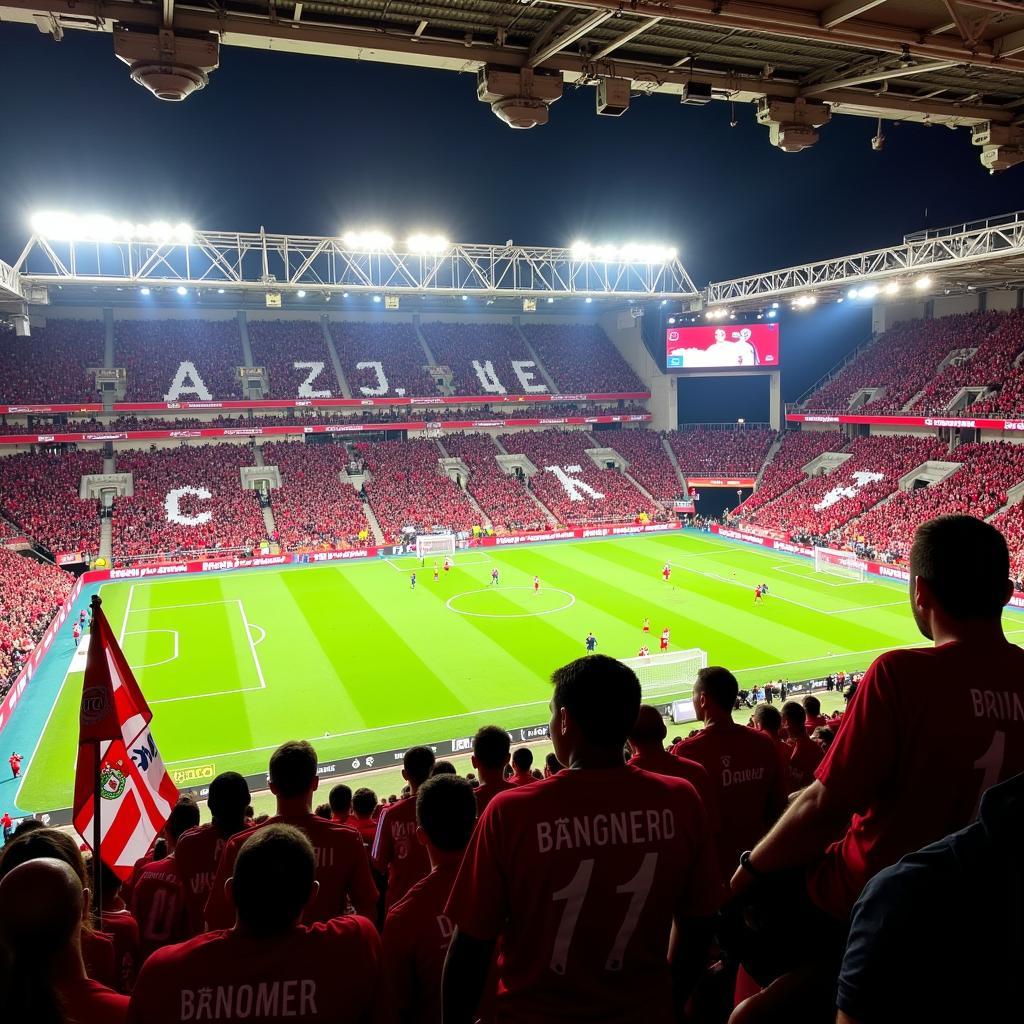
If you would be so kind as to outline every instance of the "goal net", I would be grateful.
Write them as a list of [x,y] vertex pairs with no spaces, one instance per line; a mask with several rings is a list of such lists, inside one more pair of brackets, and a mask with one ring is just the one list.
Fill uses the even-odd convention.
[[707,652],[701,649],[695,648],[620,660],[635,672],[641,684],[642,695],[645,700],[664,702],[673,696],[689,696],[699,671],[708,664]]
[[417,535],[416,540],[416,555],[422,559],[430,557],[443,556],[448,556],[450,561],[454,561],[453,557],[456,550],[456,538],[454,533],[445,533],[443,534],[433,534]]
[[840,551],[816,546],[814,550],[814,563],[815,571],[860,581],[864,581],[867,573],[867,564],[851,552]]

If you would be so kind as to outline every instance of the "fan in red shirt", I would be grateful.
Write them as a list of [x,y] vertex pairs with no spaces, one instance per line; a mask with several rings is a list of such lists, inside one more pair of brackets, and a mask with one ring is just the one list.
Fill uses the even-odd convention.
[[821,714],[821,707],[819,699],[812,695],[808,695],[803,698],[802,704],[806,717],[805,730],[808,735],[816,728],[828,726],[829,718]]
[[175,853],[177,841],[186,831],[197,826],[200,820],[198,806],[189,798],[183,796],[172,810],[163,831],[170,852],[165,858],[148,863],[139,873],[131,893],[131,910],[139,926],[140,951],[143,960],[161,946],[181,941],[189,936],[190,932],[183,884],[177,868]]
[[772,742],[779,760],[780,768],[784,784],[788,777],[789,765],[792,754],[792,748],[780,737],[783,726],[782,716],[778,708],[773,705],[765,703],[759,703],[754,709],[752,716],[753,728],[767,736]]
[[694,736],[682,741],[674,747],[672,753],[695,760],[706,769],[716,792],[721,828],[716,835],[720,868],[726,880],[731,876],[741,854],[766,832],[785,806],[785,792],[777,751],[768,736],[733,722],[732,715],[739,689],[736,679],[727,669],[714,666],[701,669],[694,684],[693,701],[698,720],[704,722],[704,728]]
[[352,791],[350,787],[344,784],[337,784],[329,791],[328,803],[331,810],[331,820],[337,824],[353,827],[353,822],[351,814],[352,804]]
[[416,797],[417,839],[427,849],[432,871],[412,887],[389,911],[383,930],[384,965],[388,991],[399,1024],[441,1024],[441,977],[453,929],[445,909],[462,857],[476,822],[476,804],[472,787],[465,779],[450,775],[430,778],[420,789]]
[[[640,683],[629,667],[604,655],[590,655],[555,671],[550,733],[558,760],[569,768],[548,779],[500,795],[489,803],[471,838],[446,910],[456,927],[443,976],[444,1024],[469,1024],[478,1010],[496,942],[502,945],[495,1019],[502,1024],[561,1021],[668,1021],[683,1004],[706,959],[711,916],[719,906],[721,891],[706,814],[696,790],[687,782],[641,771],[623,763],[623,748],[640,706]],[[670,966],[669,942],[674,923],[680,940]]]
[[374,813],[377,807],[377,796],[375,792],[364,787],[355,791],[352,800],[352,807],[353,813],[350,819],[350,824],[360,835],[367,850],[371,848],[376,837],[377,827],[377,821],[374,817]]
[[[734,893],[782,886],[790,909],[784,932],[800,939],[787,948],[788,962],[760,972],[762,985],[789,969],[816,963],[824,980],[822,990],[832,994],[850,911],[868,880],[903,856],[964,827],[974,820],[982,794],[991,786],[1024,770],[1024,650],[1006,641],[1002,627],[1002,610],[1012,594],[1007,544],[995,527],[968,516],[944,516],[919,526],[911,549],[909,592],[912,613],[922,634],[935,643],[931,648],[894,650],[881,655],[866,672],[841,721],[836,738],[816,772],[816,780],[798,795],[775,827],[753,850],[731,880]],[[780,949],[767,922],[757,943]],[[801,898],[805,904],[799,920],[792,920]]]
[[386,1005],[382,988],[381,945],[371,921],[359,916],[339,916],[307,925],[300,924],[304,909],[316,903],[316,856],[310,840],[298,829],[278,823],[249,832],[233,861],[229,888],[236,924],[230,929],[212,931],[159,951],[144,964],[132,995],[129,1018],[134,1024],[178,1024],[183,1021],[244,1019],[254,1024],[267,1024],[293,1018],[337,1024],[370,1024],[382,1018]]
[[174,852],[178,875],[181,879],[191,936],[204,931],[204,911],[223,850],[228,840],[246,828],[245,813],[250,801],[250,791],[244,778],[236,772],[224,772],[213,778],[209,788],[207,805],[212,817],[211,822],[185,832],[178,841]]
[[791,793],[803,788],[814,780],[814,774],[824,755],[821,747],[811,739],[806,730],[806,709],[796,701],[788,701],[781,707],[781,713],[788,727],[788,745],[791,751],[787,775],[787,791]]
[[269,761],[269,786],[277,801],[277,814],[262,824],[233,836],[224,848],[206,907],[206,921],[210,929],[230,927],[234,920],[234,911],[226,891],[226,885],[233,872],[235,860],[244,842],[260,830],[274,824],[290,825],[305,833],[315,849],[318,888],[305,913],[306,922],[325,921],[344,913],[350,905],[360,914],[373,918],[378,896],[362,841],[354,830],[317,817],[312,812],[313,795],[318,785],[316,752],[307,741],[289,741],[276,749]]
[[21,764],[25,756],[13,751],[8,759],[13,778],[18,778],[21,770]]
[[708,773],[702,765],[685,757],[679,757],[663,749],[668,730],[664,718],[654,706],[641,705],[637,719],[628,736],[628,744],[632,754],[629,764],[639,769],[675,778],[683,778],[694,786],[703,802],[712,830],[717,831],[719,823],[717,794],[712,786]]
[[508,780],[509,784],[514,787],[526,786],[536,781],[532,773],[534,758],[532,750],[528,747],[520,747],[515,750],[511,757],[512,773]]
[[141,962],[139,928],[136,920],[120,897],[122,879],[103,862],[101,866],[102,878],[101,886],[102,898],[101,927],[111,937],[114,947],[116,970],[118,979],[117,990],[126,994],[130,991]]
[[87,977],[81,951],[83,920],[88,916],[89,896],[76,869],[62,860],[43,857],[22,862],[6,856],[0,867],[0,945],[5,951],[2,976],[4,1019],[14,1022],[73,1021],[77,1024],[124,1024],[129,999]]
[[511,738],[503,728],[494,725],[481,727],[473,738],[472,764],[478,775],[480,784],[475,791],[475,796],[478,815],[483,813],[484,809],[495,796],[504,791],[515,788],[514,784],[504,779],[504,770],[510,761]]

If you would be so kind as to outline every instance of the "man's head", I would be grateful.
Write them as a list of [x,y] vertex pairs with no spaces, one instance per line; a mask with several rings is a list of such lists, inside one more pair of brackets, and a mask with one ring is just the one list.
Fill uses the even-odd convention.
[[277,935],[297,924],[305,907],[317,890],[319,884],[315,880],[315,857],[311,843],[302,832],[290,826],[275,824],[265,826],[252,834],[242,845],[235,862],[232,877],[228,883],[230,896],[236,907],[239,926],[256,935]]
[[629,733],[628,740],[630,748],[634,752],[646,750],[656,747],[662,750],[667,733],[667,729],[664,719],[654,706],[642,704],[639,709],[638,716]]
[[10,957],[35,968],[52,963],[59,954],[76,944],[88,905],[88,894],[75,870],[62,859],[39,858],[28,861],[10,869],[0,881],[0,945]]
[[223,772],[216,776],[210,784],[208,798],[208,807],[215,823],[233,827],[241,825],[245,817],[245,812],[250,800],[250,790],[243,776],[235,772]]
[[529,773],[533,765],[534,757],[532,750],[527,747],[519,747],[512,755],[512,764],[515,770],[519,774],[525,774]]
[[352,799],[352,808],[357,817],[363,819],[367,819],[371,817],[377,805],[377,794],[365,786],[356,790]]
[[549,752],[545,757],[545,772],[548,777],[558,774],[563,768],[557,757],[553,752]]
[[778,737],[782,722],[782,717],[778,709],[773,704],[761,703],[754,708],[753,717],[755,728],[774,737]]
[[739,692],[738,682],[730,671],[720,666],[708,666],[699,671],[693,690],[693,701],[698,721],[707,722],[713,719],[730,718]]
[[439,775],[454,775],[458,774],[455,766],[451,761],[445,760],[437,760],[431,771],[431,777]]
[[511,738],[506,730],[493,724],[479,729],[474,737],[472,762],[473,766],[483,773],[499,773],[510,761]]
[[592,655],[576,660],[556,670],[552,677],[554,692],[551,703],[552,716],[549,730],[556,755],[561,764],[570,766],[579,754],[598,754],[607,758],[620,757],[630,730],[636,722],[641,700],[640,684],[634,672],[620,661],[605,655]]
[[468,843],[475,824],[477,811],[475,795],[469,782],[455,775],[442,774],[429,779],[419,789],[416,798],[416,811],[419,839],[430,849],[432,862],[447,854],[461,854]]
[[819,699],[812,695],[808,695],[803,698],[802,706],[807,718],[815,718],[819,716],[821,712],[821,707]]
[[910,552],[910,597],[912,610],[919,630],[929,639],[934,639],[936,625],[943,622],[998,621],[1013,591],[1013,585],[1009,578],[1009,556],[1006,541],[995,527],[971,516],[949,515],[930,520],[918,526]]
[[171,810],[164,828],[164,832],[172,849],[184,832],[199,825],[200,815],[198,806],[194,800],[186,796],[182,796]]
[[786,724],[790,736],[794,737],[804,734],[806,730],[806,719],[811,713],[806,707],[806,700],[804,706],[796,701],[788,700],[782,705],[781,712],[782,717]]
[[269,764],[269,786],[273,794],[280,799],[290,800],[305,797],[311,798],[318,785],[317,769],[318,763],[316,751],[306,740],[286,742],[276,749],[271,756]]
[[436,761],[434,752],[427,746],[417,746],[411,748],[404,754],[402,776],[409,784],[413,793],[428,779]]
[[53,828],[43,827],[26,832],[21,836],[8,842],[0,855],[0,879],[2,879],[17,866],[38,859],[50,859],[59,860],[71,867],[80,880],[83,887],[87,886],[87,876],[82,855],[71,835]]
[[350,813],[353,797],[351,788],[344,784],[336,784],[329,793],[329,803],[331,814],[338,819],[344,819]]

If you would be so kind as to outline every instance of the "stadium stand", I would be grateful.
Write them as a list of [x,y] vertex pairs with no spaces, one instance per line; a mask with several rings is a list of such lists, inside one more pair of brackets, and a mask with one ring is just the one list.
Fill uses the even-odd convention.
[[520,374],[532,374],[522,379],[513,366],[514,362],[535,364],[533,357],[515,325],[496,323],[491,325],[438,322],[424,322],[421,330],[438,364],[450,366],[455,392],[460,395],[549,393],[549,389],[534,365],[520,367]]
[[88,367],[103,367],[103,320],[86,320],[49,318],[45,326],[33,327],[32,337],[17,337],[12,330],[0,324],[0,404],[63,404],[97,401],[94,378],[86,372]]
[[741,429],[731,427],[724,429],[697,427],[669,432],[668,439],[684,475],[704,476],[725,474],[730,475],[755,475],[760,469],[775,436],[771,428],[758,426]]
[[[267,320],[249,319],[247,326],[254,366],[262,366],[267,370],[271,397],[276,398],[340,397],[341,394],[319,320]],[[296,363],[319,363],[319,368],[312,366],[296,367]],[[314,378],[307,386],[306,382],[312,373]]]
[[271,502],[279,543],[288,550],[299,550],[314,547],[346,547],[356,541],[360,532],[369,529],[356,489],[340,478],[351,458],[344,444],[307,444],[300,442],[282,442],[263,446],[264,463],[279,467],[282,486],[271,491]]
[[500,441],[508,452],[526,455],[539,471],[529,482],[544,503],[562,523],[569,524],[611,520],[630,521],[642,512],[657,516],[661,512],[619,471],[598,468],[586,453],[587,449],[602,447],[588,433],[577,431],[539,430],[501,435]]
[[411,526],[421,530],[429,530],[436,526],[455,531],[468,530],[479,523],[480,516],[467,500],[461,489],[439,469],[440,450],[433,441],[419,439],[415,440],[392,440],[376,443],[359,442],[353,445],[374,477],[364,486],[369,502],[387,539],[392,542],[402,539],[404,528]]
[[[126,401],[176,401],[172,387],[183,363],[191,362],[212,398],[237,400],[242,397],[236,373],[244,360],[238,324],[235,318],[223,320],[114,320],[114,365],[125,367],[127,379]],[[184,381],[185,390],[180,396],[186,400],[199,400],[202,395],[189,389],[197,386],[191,378]]]
[[682,489],[680,482],[662,444],[662,434],[649,430],[620,430],[601,433],[596,439],[612,448],[629,462],[628,472],[657,499],[669,501],[680,496]]
[[340,363],[354,398],[371,397],[438,396],[438,389],[425,369],[427,361],[413,325],[406,323],[331,322],[330,331]]
[[531,324],[523,324],[523,330],[543,365],[558,387],[559,394],[643,392],[647,389],[600,327],[586,324],[565,325]]
[[991,523],[1004,534],[1010,551],[1011,565],[1011,572],[1018,590],[1024,590],[1024,503],[1017,503],[994,517]]
[[253,545],[265,536],[266,530],[255,492],[241,489],[240,467],[254,464],[252,450],[246,446],[227,444],[177,448],[151,452],[130,451],[117,454],[116,471],[133,474],[134,496],[116,499],[112,521],[113,553],[116,559],[163,555],[177,558],[187,552],[237,550]]

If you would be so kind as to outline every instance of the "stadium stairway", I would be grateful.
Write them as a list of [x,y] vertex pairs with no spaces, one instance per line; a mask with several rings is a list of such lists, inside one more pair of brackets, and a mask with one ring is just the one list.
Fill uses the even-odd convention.
[[680,493],[684,498],[688,498],[689,493],[684,475],[682,473],[677,457],[666,436],[661,436],[661,444],[673,469],[680,486]]
[[528,352],[535,363],[538,371],[548,388],[552,394],[559,394],[559,389],[541,361],[538,354],[523,330],[517,318],[515,326],[517,332],[523,341]]
[[352,399],[352,393],[336,350],[332,336],[329,329],[329,321],[327,315],[322,315],[320,319],[321,327],[329,355],[343,398]]
[[112,519],[108,516],[101,519],[100,526],[99,553],[100,558],[106,559],[108,566],[111,562],[112,558]]
[[438,365],[437,361],[432,353],[425,337],[422,332],[419,318],[415,316],[414,321],[415,331],[416,335],[427,361],[427,365],[432,366]]
[[385,542],[384,534],[372,509],[367,501],[363,501],[362,504],[363,511],[376,545],[383,546]]
[[239,310],[237,314],[237,318],[241,343],[243,352],[244,365],[250,368],[254,366],[246,315],[244,310]]
[[[785,436],[784,431],[780,431],[776,436],[769,449],[755,478],[754,489],[755,493],[760,484],[763,476],[767,468],[781,448]],[[671,451],[670,445],[669,450]]]
[[262,505],[261,510],[266,528],[268,538],[273,538],[277,529],[272,510],[271,505]]
[[[625,469],[620,472],[650,503],[659,508],[661,503],[634,477]],[[587,436],[589,437],[595,448],[610,447],[628,466],[628,460],[615,449],[613,444],[604,445],[592,432],[587,432]]]

